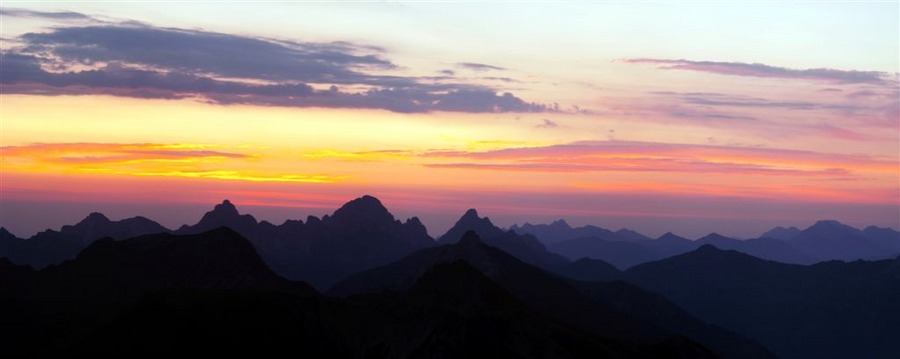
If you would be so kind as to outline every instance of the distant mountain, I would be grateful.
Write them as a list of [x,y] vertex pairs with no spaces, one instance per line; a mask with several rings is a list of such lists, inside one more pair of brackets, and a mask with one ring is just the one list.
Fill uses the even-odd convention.
[[4,229],[0,233],[0,257],[6,257],[13,263],[30,266],[37,269],[43,268],[49,265],[60,263],[65,260],[74,258],[80,251],[96,240],[104,237],[108,237],[118,240],[142,235],[169,232],[169,230],[157,223],[144,217],[135,217],[113,222],[101,213],[92,213],[75,225],[64,225],[59,231],[47,230],[39,233],[27,239],[18,239]]
[[634,231],[626,229],[621,229],[614,232],[610,230],[592,225],[588,225],[581,227],[571,227],[565,220],[561,219],[548,224],[536,224],[526,223],[521,226],[514,225],[509,229],[517,233],[534,235],[538,240],[547,245],[551,245],[559,242],[581,238],[595,237],[608,241],[633,241],[648,240],[651,239]]
[[469,209],[447,232],[438,239],[438,244],[451,244],[460,240],[466,232],[473,231],[489,245],[497,247],[523,261],[554,272],[565,273],[570,270],[570,261],[560,255],[549,252],[533,235],[520,235],[513,231],[505,231],[494,225],[488,217],[480,217],[475,209]]
[[[621,230],[617,232],[618,240],[608,240],[597,237],[586,237],[567,240],[555,243],[549,246],[550,251],[561,254],[569,259],[588,258],[599,259],[610,263],[622,270],[638,264],[656,260],[683,253],[696,248],[700,244],[669,232],[654,240],[628,230]],[[621,239],[626,236],[629,239]]]
[[586,237],[562,241],[549,245],[548,250],[562,255],[570,259],[587,258],[599,259],[610,263],[620,269],[625,269],[638,264],[660,259],[667,257],[667,252],[653,248],[651,241],[647,239],[646,243],[640,242],[610,241],[595,237]]
[[822,220],[809,227],[787,241],[790,245],[807,254],[822,260],[830,260],[835,259],[848,261],[859,259],[877,259],[892,258],[897,255],[900,251],[894,250],[892,243],[900,244],[900,239],[885,241],[871,238],[864,232],[860,230],[833,220]]
[[882,228],[874,226],[869,226],[864,229],[863,232],[867,237],[874,241],[874,243],[882,247],[892,250],[896,253],[900,253],[900,232],[890,228]]
[[[483,274],[529,308],[544,316],[595,335],[627,342],[648,343],[662,343],[667,336],[684,333],[675,329],[679,324],[706,328],[705,334],[690,338],[700,340],[702,345],[721,350],[717,353],[727,358],[769,357],[768,352],[763,348],[737,336],[702,324],[671,304],[664,305],[665,299],[645,292],[628,284],[596,282],[587,284],[596,291],[602,291],[609,286],[620,287],[609,291],[623,294],[591,297],[585,294],[574,284],[522,261],[481,241],[476,233],[469,231],[457,243],[418,251],[397,262],[357,274],[334,286],[327,294],[342,297],[354,295],[366,295],[407,290],[432,267],[445,263],[465,262]],[[668,323],[666,330],[654,323],[655,318],[671,316],[685,319],[684,324]],[[639,303],[653,303],[652,307],[621,305],[626,302]],[[643,319],[637,319],[634,313],[644,311]],[[722,340],[730,342],[732,346],[720,345]]]
[[711,245],[705,245],[692,252],[670,258],[633,267],[624,273],[625,280],[667,297],[697,317],[759,341],[783,358],[900,357],[900,347],[896,346],[896,339],[900,336],[900,286],[900,276],[897,271],[900,259],[872,262],[858,261],[847,263],[835,261],[806,266],[785,264],[764,260],[734,251],[723,251]]
[[767,237],[745,240],[739,240],[723,236],[716,233],[712,233],[694,242],[699,245],[710,244],[720,249],[727,250],[733,250],[761,258],[778,262],[792,264],[810,264],[820,261],[815,258],[804,253],[790,245],[785,241],[773,238]]
[[779,226],[771,229],[763,233],[759,238],[770,238],[782,240],[786,240],[790,239],[794,237],[802,231],[797,228],[792,226],[787,228]]
[[402,222],[396,220],[377,198],[364,195],[345,204],[331,215],[326,215],[321,219],[311,216],[305,221],[289,220],[277,226],[267,222],[257,222],[254,217],[240,213],[230,201],[226,200],[204,215],[197,224],[180,228],[176,233],[185,234],[202,232],[215,227],[231,228],[247,238],[273,270],[289,279],[305,281],[322,290],[351,274],[396,260],[412,252],[435,244],[422,223],[415,217]]
[[596,237],[588,237],[565,240],[554,243],[547,248],[552,252],[558,253],[570,259],[586,257],[603,260],[622,270],[639,264],[662,259],[691,251],[705,244],[711,244],[721,249],[734,250],[761,258],[789,264],[808,264],[829,260],[884,259],[900,254],[900,233],[890,228],[869,227],[864,231],[833,221],[819,221],[814,225],[802,231],[794,227],[788,228],[778,227],[767,232],[760,238],[744,240],[733,239],[714,233],[694,241],[676,235],[672,233],[667,233],[655,240],[637,238],[627,241],[614,241]]

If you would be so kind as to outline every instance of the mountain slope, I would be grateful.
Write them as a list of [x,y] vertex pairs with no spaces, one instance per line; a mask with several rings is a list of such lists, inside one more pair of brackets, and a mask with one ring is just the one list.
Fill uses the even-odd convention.
[[720,249],[727,250],[733,250],[747,254],[752,256],[782,263],[795,264],[810,264],[818,261],[817,259],[802,252],[782,240],[771,238],[762,238],[743,240],[732,239],[715,233],[712,233],[696,241],[697,245],[710,244]]
[[898,357],[900,351],[894,341],[900,334],[900,289],[900,276],[890,268],[897,267],[898,259],[873,262],[826,262],[808,266],[792,265],[763,260],[735,251],[723,251],[708,244],[692,252],[655,262],[638,265],[625,272],[624,280],[665,296],[695,316],[759,341],[784,358]]
[[715,358],[701,346],[681,338],[655,343],[631,343],[600,337],[556,321],[534,311],[466,262],[458,261],[430,266],[403,291],[343,299],[322,298],[307,286],[281,279],[268,269],[246,240],[232,230],[222,228],[198,234],[179,236],[160,234],[119,241],[98,240],[73,260],[38,272],[0,260],[0,284],[19,283],[26,278],[26,285],[1,297],[0,317],[4,318],[0,340],[5,352],[47,356],[134,356],[182,354],[191,355],[275,355],[286,352],[303,357],[356,358],[444,358],[485,356],[529,358],[561,357],[670,358]]
[[651,244],[640,242],[610,241],[595,237],[586,237],[562,241],[549,245],[548,250],[562,255],[570,259],[587,258],[599,259],[608,262],[620,269],[625,269],[638,264],[665,258],[667,253],[653,248]]
[[[464,260],[530,308],[543,315],[596,335],[633,342],[658,343],[666,336],[674,333],[660,328],[652,322],[652,317],[640,320],[617,309],[607,302],[589,298],[565,280],[527,264],[501,251],[482,242],[474,232],[468,232],[458,243],[422,250],[394,263],[357,274],[334,286],[327,294],[344,297],[355,294],[378,293],[389,291],[402,291],[410,287],[430,266]],[[739,346],[726,350],[761,353],[766,353],[765,349],[733,335],[722,332],[716,332],[726,337],[735,338],[735,342],[743,342],[746,348]],[[631,286],[633,295],[638,297],[651,295]],[[725,352],[726,357],[741,358],[746,357],[730,352]],[[594,283],[601,288],[608,284]],[[665,299],[656,297],[656,301]]]

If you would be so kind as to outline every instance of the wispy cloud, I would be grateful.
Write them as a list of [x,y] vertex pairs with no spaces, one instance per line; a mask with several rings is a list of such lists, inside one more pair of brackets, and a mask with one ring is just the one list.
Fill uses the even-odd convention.
[[897,75],[884,72],[872,71],[841,70],[824,68],[804,69],[794,69],[774,66],[757,63],[698,61],[679,59],[632,58],[623,60],[627,63],[640,64],[658,64],[660,69],[697,71],[725,75],[770,78],[793,79],[800,79],[851,84],[897,85]]
[[48,12],[31,10],[18,8],[0,8],[0,16],[36,18],[41,18],[57,20],[94,20],[94,18],[90,16],[81,13],[69,11]]
[[258,155],[227,151],[216,150],[216,146],[197,144],[162,144],[144,143],[130,144],[108,143],[37,143],[28,145],[0,147],[0,155],[4,160],[3,171],[50,173],[80,173],[143,176],[199,178],[261,182],[302,182],[317,183],[334,182],[347,177],[316,174],[306,174],[271,172],[262,172],[258,170],[248,170],[245,162],[257,160]]
[[[453,112],[533,112],[550,110],[546,106],[527,102],[511,94],[482,84],[442,82],[432,78],[388,75],[400,67],[385,57],[385,50],[379,47],[343,42],[318,43],[289,41],[186,29],[162,28],[139,24],[56,27],[49,31],[23,34],[17,39],[22,45],[0,53],[4,65],[0,71],[0,84],[4,93],[20,93],[42,95],[75,95],[98,94],[146,98],[195,98],[218,104],[249,104],[267,106],[364,108],[404,112],[448,111]],[[81,15],[66,13],[49,16],[72,16]]]
[[461,62],[456,64],[457,67],[480,72],[485,71],[505,71],[507,68],[486,64],[481,63],[465,62]]
[[[897,159],[877,158],[859,155],[849,155],[778,149],[620,141],[591,141],[549,146],[506,149],[480,152],[458,151],[437,151],[427,153],[423,156],[444,160],[427,163],[428,167],[547,172],[645,172],[708,173],[767,176],[776,175],[799,176],[818,176],[848,178],[860,172],[872,172],[889,173],[898,169]],[[459,159],[469,160],[460,163]]]
[[547,128],[547,129],[551,128],[555,128],[559,127],[559,124],[554,121],[547,119],[542,119],[540,123],[536,125],[535,126],[535,127],[540,128]]

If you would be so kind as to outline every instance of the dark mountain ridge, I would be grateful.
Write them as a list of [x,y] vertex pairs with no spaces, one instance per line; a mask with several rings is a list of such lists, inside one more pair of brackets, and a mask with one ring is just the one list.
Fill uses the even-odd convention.
[[704,245],[694,251],[659,261],[638,265],[626,271],[623,278],[629,282],[665,296],[692,314],[704,320],[758,340],[784,358],[897,357],[900,353],[895,343],[900,334],[900,308],[896,305],[900,300],[900,276],[896,271],[900,258],[870,262],[860,260],[851,262],[831,261],[805,266],[768,261],[735,251],[718,249],[711,245]]
[[[344,358],[477,357],[485,355],[527,358],[562,357],[671,358],[712,358],[716,357],[692,341],[676,338],[656,343],[626,342],[577,329],[536,312],[463,260],[427,267],[405,290],[348,299],[323,298],[308,286],[283,279],[267,268],[248,241],[230,229],[220,228],[194,235],[157,234],[118,241],[103,239],[94,242],[74,259],[37,272],[0,259],[0,284],[14,286],[0,295],[0,317],[5,318],[0,339],[6,353],[28,353],[35,356],[128,356],[186,354],[225,355],[244,354],[269,355],[287,352],[301,356]],[[463,242],[460,246],[474,246],[478,243]],[[496,251],[508,261],[516,259]]]
[[[692,325],[705,335],[696,335],[702,344],[719,349],[718,353],[727,357],[765,357],[769,354],[765,349],[732,334],[709,327],[690,317],[673,305],[654,307],[659,311],[667,313],[678,311],[682,314],[671,314],[686,320],[681,324],[669,323],[665,329],[653,322],[655,316],[645,316],[641,319],[636,319],[636,312],[647,311],[648,307],[632,308],[610,305],[610,301],[622,301],[622,297],[617,295],[597,296],[593,299],[564,279],[520,260],[482,241],[474,231],[468,231],[458,243],[418,251],[399,261],[354,275],[333,287],[327,294],[342,297],[354,295],[402,291],[408,288],[430,268],[438,264],[464,261],[495,282],[531,309],[543,315],[596,335],[628,341],[646,343],[660,343],[668,335],[681,332],[673,329],[682,325]],[[593,286],[597,292],[611,285],[628,287],[615,292],[637,298],[653,297],[645,302],[660,303],[665,300],[624,283],[614,284],[595,282],[586,285]],[[733,338],[732,346],[720,345],[719,338]],[[743,356],[737,353],[754,353]]]

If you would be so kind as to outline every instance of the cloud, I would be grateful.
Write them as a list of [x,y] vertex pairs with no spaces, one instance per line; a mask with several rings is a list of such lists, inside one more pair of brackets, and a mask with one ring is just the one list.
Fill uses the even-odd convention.
[[317,43],[277,40],[204,31],[153,27],[145,25],[102,25],[74,27],[58,27],[46,32],[23,34],[18,39],[23,45],[0,53],[4,65],[0,71],[0,82],[3,92],[45,95],[86,95],[93,94],[164,99],[195,98],[217,104],[249,104],[269,106],[365,108],[405,112],[449,111],[458,112],[535,112],[551,110],[546,106],[527,102],[510,93],[477,84],[442,82],[448,78],[409,77],[384,74],[399,69],[397,65],[383,57],[385,50],[379,47],[342,42]]
[[492,70],[497,71],[503,71],[507,70],[506,68],[497,66],[479,63],[465,62],[461,62],[456,64],[457,67],[479,72]]
[[0,154],[4,159],[4,171],[23,172],[78,173],[162,177],[177,177],[248,181],[255,182],[298,182],[317,183],[334,182],[347,177],[316,174],[306,174],[252,171],[244,169],[240,162],[257,159],[257,155],[215,150],[215,146],[196,144],[165,144],[143,143],[126,144],[116,143],[36,143],[27,145],[0,147]]
[[48,12],[38,11],[16,8],[0,8],[0,16],[18,17],[27,18],[41,18],[57,20],[94,20],[94,18],[90,16],[81,13],[68,11],[54,12]]
[[897,75],[885,72],[871,71],[841,70],[824,68],[806,69],[792,69],[756,63],[700,61],[642,58],[625,59],[625,63],[640,64],[657,64],[662,69],[695,71],[726,75],[768,78],[800,79],[849,84],[868,84],[897,86]]
[[859,106],[851,105],[834,104],[800,101],[777,101],[759,98],[706,94],[689,94],[682,96],[684,102],[697,105],[739,107],[774,108],[793,110],[817,110],[821,109],[832,110],[852,110],[859,109]]
[[542,119],[541,123],[535,125],[535,127],[540,128],[555,128],[559,126],[557,123],[551,120],[547,119]]
[[891,173],[897,169],[897,159],[878,158],[860,155],[846,155],[805,151],[761,148],[620,141],[587,141],[559,145],[515,148],[479,152],[459,151],[432,151],[422,156],[436,159],[425,166],[437,168],[459,168],[493,170],[549,172],[670,172],[770,176],[775,175],[850,178],[861,172],[874,172]]
[[0,147],[0,152],[5,157],[29,158],[44,162],[69,163],[110,163],[143,160],[157,161],[162,160],[177,160],[211,158],[247,158],[251,156],[245,154],[210,150],[208,146],[192,144],[152,144],[148,143],[128,144],[104,143],[37,143],[21,146],[8,146]]

